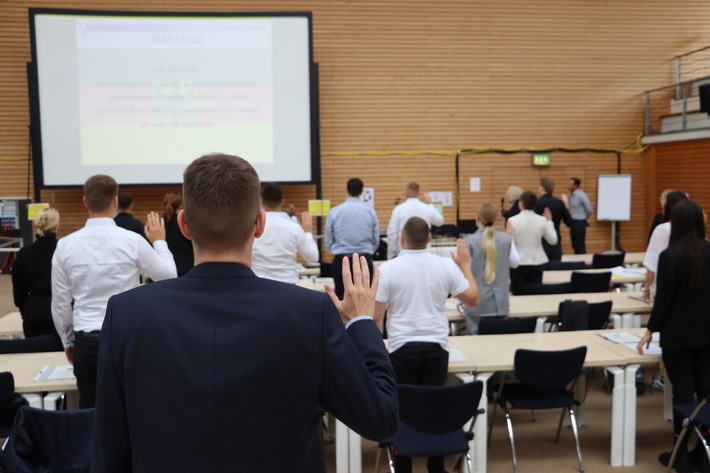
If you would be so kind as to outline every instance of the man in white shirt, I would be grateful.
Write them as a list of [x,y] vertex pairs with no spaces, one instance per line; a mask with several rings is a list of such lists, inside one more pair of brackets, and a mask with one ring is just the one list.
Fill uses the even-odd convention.
[[297,253],[307,262],[314,263],[318,261],[318,249],[312,234],[312,217],[307,211],[301,214],[302,223],[299,225],[281,215],[281,207],[284,201],[282,187],[277,183],[263,183],[261,191],[262,206],[266,211],[266,223],[264,234],[254,242],[252,253],[252,269],[257,276],[292,284],[299,279],[296,257]]
[[138,286],[140,274],[144,272],[155,281],[177,277],[177,271],[174,261],[165,241],[165,228],[161,218],[154,212],[150,213],[144,232],[148,241],[137,233],[118,227],[112,218],[117,204],[118,185],[114,179],[105,175],[94,175],[85,182],[83,202],[89,212],[89,218],[83,228],[59,240],[52,261],[52,314],[55,326],[62,340],[68,361],[73,364],[79,392],[81,408],[94,407],[96,395],[96,376],[99,339],[108,300],[111,296]]
[[424,194],[424,203],[419,198],[420,188],[417,182],[411,182],[407,184],[405,192],[406,201],[394,208],[387,228],[388,248],[388,259],[391,259],[398,255],[401,247],[400,242],[403,227],[410,218],[415,216],[423,219],[430,225],[441,226],[444,222],[443,215],[437,211],[435,207],[431,204],[429,194]]
[[[390,355],[398,384],[409,384],[434,386],[444,385],[448,369],[448,345],[449,325],[444,304],[451,293],[468,306],[474,307],[478,305],[479,297],[478,288],[471,271],[471,258],[468,245],[462,240],[457,240],[457,251],[452,254],[452,259],[440,257],[427,251],[427,245],[431,239],[428,222],[418,217],[412,217],[405,223],[401,241],[403,249],[396,259],[384,263],[379,267],[380,275],[375,308],[376,320],[382,320],[387,309],[386,323]],[[411,459],[398,455],[395,459],[395,468],[398,473],[411,471]],[[428,468],[430,473],[443,473],[443,457],[429,457]]]

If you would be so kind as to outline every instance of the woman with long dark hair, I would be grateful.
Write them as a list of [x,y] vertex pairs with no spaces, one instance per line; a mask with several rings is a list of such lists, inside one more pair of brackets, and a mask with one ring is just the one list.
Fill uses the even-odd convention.
[[[668,248],[660,254],[658,265],[656,298],[648,324],[648,329],[637,346],[638,351],[643,354],[644,347],[648,348],[653,332],[660,332],[660,345],[663,351],[662,356],[667,375],[672,384],[672,401],[674,405],[690,403],[710,395],[710,315],[707,310],[710,305],[710,243],[705,238],[705,222],[703,212],[697,203],[684,199],[674,205],[670,213],[671,231]],[[687,436],[674,463],[675,470],[681,473],[692,473],[696,467],[701,472],[710,472],[710,465],[700,441],[690,453],[687,447]],[[673,431],[676,438],[682,429],[682,419],[674,412],[673,421]],[[667,466],[670,459],[670,452],[663,452],[658,461]]]
[[179,228],[177,221],[177,214],[183,207],[182,199],[180,195],[176,193],[169,193],[164,196],[164,205],[163,218],[165,223],[166,241],[176,263],[178,277],[187,273],[194,265],[194,253],[191,241],[184,236]]

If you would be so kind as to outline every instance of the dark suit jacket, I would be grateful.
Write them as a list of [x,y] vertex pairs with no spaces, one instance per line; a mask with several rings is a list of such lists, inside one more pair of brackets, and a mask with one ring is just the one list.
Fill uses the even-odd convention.
[[[561,241],[560,226],[562,221],[569,227],[572,222],[571,216],[563,201],[550,194],[545,194],[538,199],[535,209],[535,213],[542,215],[545,208],[550,208],[552,219],[558,239],[558,241],[555,245],[551,245],[543,240],[542,243],[546,253],[551,260],[558,260],[561,255]],[[559,256],[553,257],[552,254],[556,254]]]
[[145,238],[144,228],[144,224],[139,220],[134,217],[129,213],[117,213],[114,218],[116,225],[127,230],[137,233]]
[[398,404],[394,374],[380,332],[371,320],[356,321],[346,331],[338,313],[327,295],[255,276],[245,265],[225,263],[203,263],[181,278],[150,284],[110,298],[100,340],[95,441],[91,472],[146,472],[172,471],[199,472],[325,472],[319,431],[323,410],[329,411],[361,435],[380,441],[391,439],[398,427]]
[[710,242],[704,241],[705,253],[703,258],[705,270],[704,285],[702,289],[693,289],[691,270],[691,258],[690,251],[682,252],[672,262],[667,249],[659,255],[657,278],[657,291],[651,315],[648,324],[648,329],[654,332],[660,332],[660,344],[663,349],[684,350],[695,350],[710,347],[710,317],[707,312],[710,305]]

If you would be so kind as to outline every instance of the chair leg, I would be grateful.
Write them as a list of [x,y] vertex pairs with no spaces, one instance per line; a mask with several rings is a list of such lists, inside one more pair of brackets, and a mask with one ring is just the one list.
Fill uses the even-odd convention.
[[584,472],[584,467],[581,450],[578,427],[576,417],[574,411],[574,409],[570,407],[569,410],[570,416],[570,420],[574,435],[576,446],[577,455],[580,469],[579,470],[580,472]]
[[512,421],[506,405],[505,410],[506,421],[508,429],[511,446],[513,467],[514,469],[514,473],[518,473],[517,462],[517,458],[515,446],[514,435],[512,425]]
[[681,445],[683,444],[683,440],[686,436],[690,427],[691,422],[687,418],[683,420],[683,426],[681,431],[677,438],[671,454],[671,457],[669,461],[668,470],[669,473],[672,472],[674,463],[679,450]]
[[[469,473],[473,473],[472,462],[472,458],[470,454],[470,452],[466,452],[466,462],[468,467],[468,471]],[[707,449],[707,444],[706,447]]]
[[563,424],[564,416],[566,414],[567,410],[566,408],[562,408],[561,415],[559,420],[558,427],[554,443],[557,445],[559,442],[562,424]]
[[391,447],[386,447],[386,450],[388,458],[390,470],[390,473],[395,473],[395,469],[393,455],[392,457]]
[[495,416],[498,405],[498,402],[494,402],[493,406],[494,404],[493,410],[491,416],[490,415],[491,419],[490,425],[488,430],[487,441],[487,449],[490,449],[492,432],[495,420]]

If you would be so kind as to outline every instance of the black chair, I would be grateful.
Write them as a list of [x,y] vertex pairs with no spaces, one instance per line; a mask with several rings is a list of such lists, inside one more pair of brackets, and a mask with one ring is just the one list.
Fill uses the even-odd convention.
[[0,372],[0,437],[4,438],[8,437],[11,431],[17,411],[23,406],[29,405],[27,400],[20,395],[15,393],[14,378],[12,372]]
[[34,353],[45,352],[64,351],[62,343],[60,339],[53,335],[46,335],[42,336],[23,339],[0,339],[0,354]]
[[573,292],[571,283],[545,284],[541,283],[528,283],[524,289],[525,291],[524,295],[556,294],[562,294],[569,293]]
[[593,330],[606,329],[610,320],[610,316],[613,302],[611,301],[605,301],[594,303],[589,303],[589,324],[588,329]]
[[68,410],[59,411],[38,409],[30,407],[22,407],[18,412],[13,429],[1,458],[0,463],[4,471],[29,473],[33,472],[42,473],[49,472],[80,473],[89,472],[92,448],[94,409]]
[[[535,410],[563,408],[559,423],[555,443],[558,443],[565,410],[569,412],[571,424],[575,440],[580,472],[584,471],[577,423],[573,407],[580,403],[574,398],[573,391],[576,380],[581,373],[588,347],[582,346],[573,349],[556,351],[540,351],[521,349],[516,350],[514,361],[515,373],[520,382],[503,385],[499,402],[505,413],[511,445],[514,473],[518,472],[514,436],[509,406],[515,409],[528,409]],[[495,419],[495,409],[491,421],[491,430]]]
[[[473,429],[476,417],[480,412],[478,407],[482,393],[483,384],[480,380],[468,383],[444,386],[398,385],[400,418],[399,429],[395,437],[388,443],[384,445],[387,451],[391,473],[394,473],[394,455],[398,454],[411,457],[424,456],[438,456],[458,454],[466,455],[468,472],[472,472],[472,463],[469,451],[469,443],[473,438]],[[463,430],[464,425],[473,418],[468,429]]]
[[592,268],[596,268],[600,269],[605,268],[612,268],[624,265],[625,252],[614,252],[612,253],[601,253],[593,254],[592,259]]
[[588,302],[585,300],[564,300],[559,303],[558,310],[558,318],[557,327],[559,331],[566,331],[587,330],[589,326],[589,317],[590,311]]
[[480,319],[478,329],[478,335],[502,334],[525,333],[531,333],[535,331],[537,321],[537,317],[507,318],[484,318],[486,317]]
[[710,447],[706,438],[704,437],[703,432],[707,432],[710,427],[710,406],[707,405],[709,398],[705,398],[699,403],[691,403],[674,406],[674,411],[684,418],[683,427],[674,446],[669,463],[668,472],[672,471],[676,456],[681,445],[683,445],[683,440],[691,429],[695,432],[698,438],[698,442],[702,442],[706,454],[710,463]]
[[571,292],[580,293],[608,292],[610,288],[611,272],[600,272],[594,273],[573,271],[571,274]]
[[550,261],[548,264],[547,270],[573,270],[586,269],[586,264],[582,261]]

